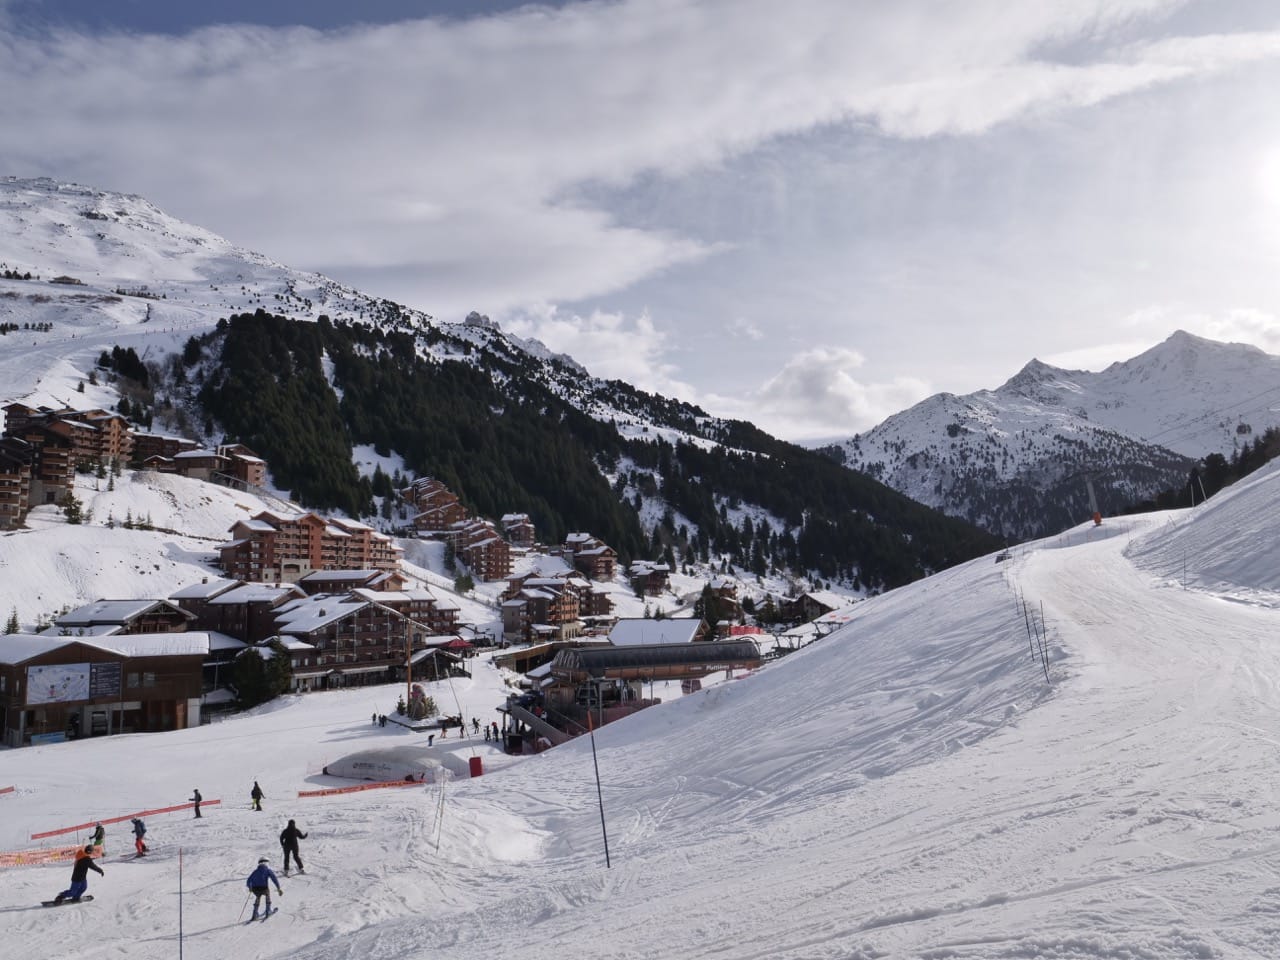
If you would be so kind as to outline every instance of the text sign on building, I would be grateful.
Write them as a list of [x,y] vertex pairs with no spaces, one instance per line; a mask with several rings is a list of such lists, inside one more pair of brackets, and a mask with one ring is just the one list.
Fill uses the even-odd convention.
[[121,663],[79,663],[71,664],[30,666],[27,672],[27,705],[34,705],[83,701],[100,697],[120,697],[122,672]]
[[121,693],[122,664],[118,662],[96,663],[91,665],[89,692],[90,698],[107,697],[119,697]]

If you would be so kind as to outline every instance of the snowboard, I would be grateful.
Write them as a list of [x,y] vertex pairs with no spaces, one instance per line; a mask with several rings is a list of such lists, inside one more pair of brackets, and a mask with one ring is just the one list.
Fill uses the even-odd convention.
[[94,899],[93,895],[85,895],[77,899],[65,899],[61,901],[54,900],[46,901],[42,901],[42,906],[47,907],[60,906],[91,901]]

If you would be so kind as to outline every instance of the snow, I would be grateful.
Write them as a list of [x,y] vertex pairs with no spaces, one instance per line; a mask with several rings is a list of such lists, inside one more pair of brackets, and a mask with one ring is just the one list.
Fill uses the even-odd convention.
[[[193,956],[324,958],[555,958],[764,957],[1099,958],[1276,956],[1280,943],[1274,764],[1280,654],[1273,545],[1280,534],[1280,468],[1272,466],[1194,510],[1142,517],[1028,545],[998,564],[989,556],[856,605],[843,629],[749,675],[683,698],[655,684],[663,704],[595,732],[611,867],[606,867],[590,742],[583,737],[531,758],[506,757],[480,738],[436,740],[434,749],[482,759],[483,777],[303,800],[297,793],[334,783],[322,767],[360,750],[422,746],[423,734],[369,724],[369,711],[390,712],[399,686],[295,696],[198,730],[79,741],[4,752],[0,841],[6,851],[32,847],[31,833],[183,801],[195,786],[224,802],[198,821],[179,813],[150,818],[153,858],[121,864],[123,827],[110,829],[105,877],[91,876],[94,903],[50,912],[35,905],[66,885],[67,864],[8,868],[0,898],[13,956],[172,957],[177,936],[180,848],[184,943]],[[284,880],[279,914],[266,929],[238,926],[244,879],[260,855],[277,858],[276,835],[290,816],[310,835],[301,848],[310,873]],[[508,687],[488,659],[476,659],[473,678],[429,685],[443,711],[491,720]],[[254,778],[267,790],[266,813],[247,809]],[[1044,661],[1027,625],[1044,632]]]

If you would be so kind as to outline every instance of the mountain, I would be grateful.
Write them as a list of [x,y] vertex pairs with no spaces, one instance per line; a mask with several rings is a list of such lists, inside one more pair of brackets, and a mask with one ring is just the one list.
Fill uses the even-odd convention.
[[1280,421],[1272,409],[1280,398],[1280,359],[1248,345],[1220,343],[1179,331],[1146,352],[1097,372],[1065,370],[1034,360],[1001,387],[962,396],[938,393],[834,449],[837,459],[926,504],[1011,539],[1047,535],[1091,515],[1090,484],[1102,514],[1114,514],[1163,490],[1182,487],[1199,460],[1212,453],[1227,455]]
[[[131,863],[127,820],[107,824],[106,876],[90,875],[94,902],[49,913],[36,905],[66,887],[69,863],[6,867],[0,898],[11,957],[173,958],[177,939],[189,956],[287,958],[292,960],[557,959],[947,958],[951,960],[1251,960],[1278,955],[1274,731],[1280,668],[1280,465],[1269,466],[1195,509],[1137,517],[1018,547],[1003,564],[979,559],[859,604],[843,629],[749,675],[682,697],[679,682],[651,685],[661,704],[533,757],[508,756],[477,737],[423,744],[421,734],[370,725],[370,710],[391,713],[402,684],[284,697],[250,713],[190,730],[87,739],[2,752],[0,847],[13,852],[37,846],[31,835],[145,812],[151,855]],[[483,776],[317,797],[300,794],[356,783],[325,774],[325,766],[365,750],[482,766]],[[264,855],[279,868],[277,835],[289,817],[304,831],[305,875],[281,879],[280,915],[248,928],[243,880]],[[466,677],[429,684],[427,693],[463,716],[500,721],[506,686],[490,659],[479,656]],[[200,821],[177,809],[196,786],[211,801]],[[248,809],[254,779],[265,789],[264,813]]]
[[[715,418],[695,406],[593,377],[572,359],[507,334],[479,313],[454,324],[277,263],[165,214],[143,199],[50,180],[0,180],[0,379],[3,403],[119,407],[137,422],[214,443],[227,439],[246,443],[270,462],[274,484],[304,505],[371,519],[387,528],[402,524],[387,477],[437,476],[482,517],[527,511],[546,541],[583,529],[610,542],[623,560],[642,558],[834,580],[874,593],[994,549],[995,539],[805,449],[778,441],[749,424]],[[136,350],[149,374],[144,384],[97,366],[116,347]],[[355,454],[365,447],[390,466],[381,478]]]

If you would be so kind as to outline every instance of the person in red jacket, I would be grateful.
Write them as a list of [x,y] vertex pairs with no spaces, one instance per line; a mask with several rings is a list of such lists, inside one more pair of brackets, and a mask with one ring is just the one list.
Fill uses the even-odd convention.
[[77,852],[70,885],[68,889],[61,892],[54,898],[54,903],[61,903],[65,900],[79,901],[88,888],[87,874],[89,870],[93,870],[101,875],[105,875],[104,871],[94,863],[92,856],[93,846],[87,846],[81,850]]

